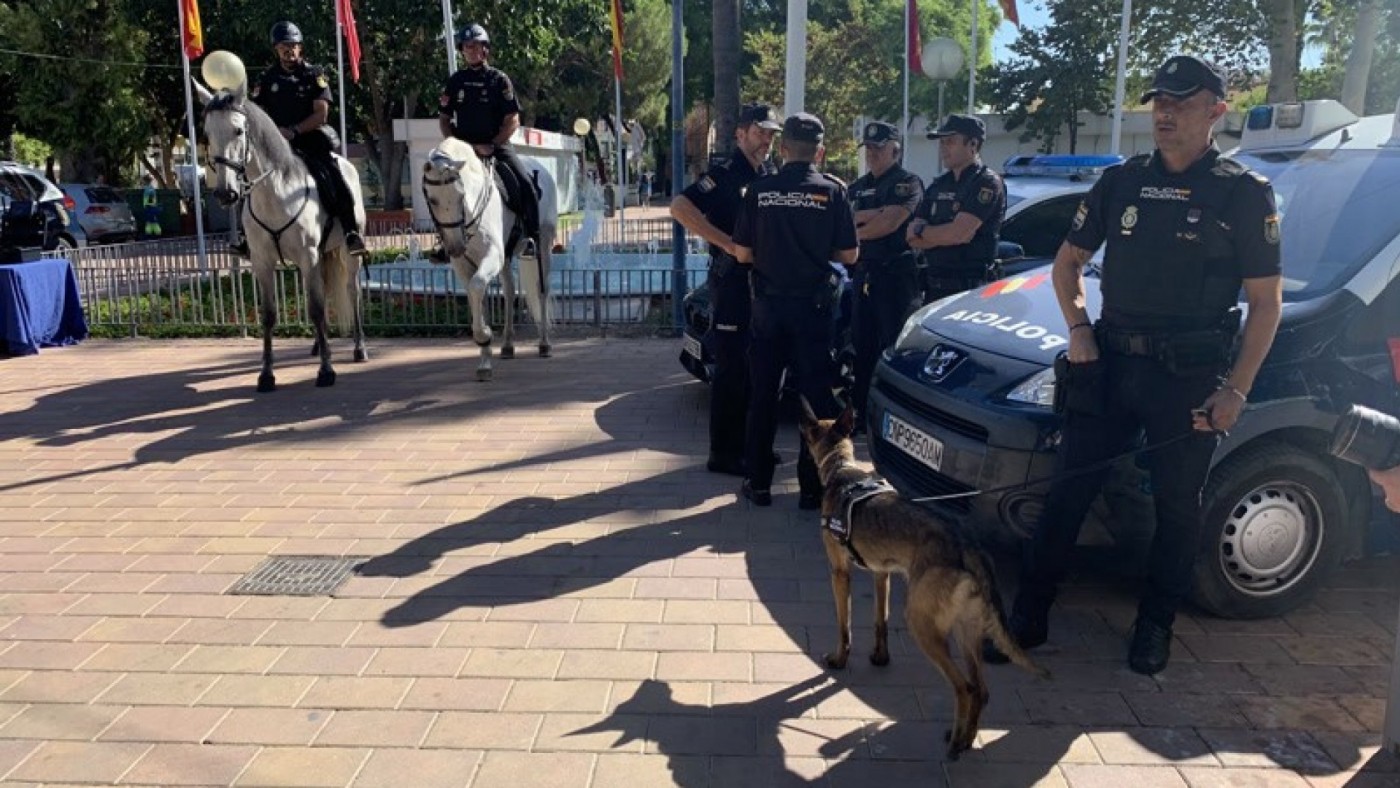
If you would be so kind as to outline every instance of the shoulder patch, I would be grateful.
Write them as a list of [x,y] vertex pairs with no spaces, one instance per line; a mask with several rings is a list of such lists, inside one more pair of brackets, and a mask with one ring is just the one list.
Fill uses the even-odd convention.
[[1075,214],[1072,223],[1072,231],[1078,231],[1083,228],[1088,216],[1089,208],[1085,202],[1081,201]]
[[846,183],[836,176],[829,173],[824,172],[820,173],[821,176],[843,188],[843,189],[847,187]]
[[1127,168],[1139,168],[1147,166],[1153,154],[1147,153],[1136,155],[1128,159],[1119,166]]
[[978,202],[985,205],[990,203],[994,197],[994,191],[991,186],[980,188],[977,197]]
[[1264,236],[1267,243],[1271,245],[1279,245],[1281,236],[1280,227],[1280,217],[1276,212],[1265,217],[1264,230]]
[[896,184],[894,190],[895,195],[899,197],[909,197],[919,193],[918,184],[913,182],[906,181]]
[[716,188],[717,184],[714,178],[708,174],[706,174],[697,181],[697,188],[703,193],[707,193]]
[[318,73],[316,77],[316,86],[323,89],[327,88],[329,84],[327,79],[324,74],[320,74]]
[[251,93],[251,97],[255,99],[259,96],[262,88],[261,81],[253,86]]
[[1235,160],[1224,156],[1220,156],[1211,170],[1212,174],[1222,177],[1235,177],[1243,174],[1248,171],[1244,165]]

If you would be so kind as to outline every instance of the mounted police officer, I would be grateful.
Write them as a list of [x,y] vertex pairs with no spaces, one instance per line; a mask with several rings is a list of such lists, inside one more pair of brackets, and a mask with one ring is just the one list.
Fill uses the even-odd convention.
[[855,288],[854,325],[855,364],[853,402],[858,416],[857,427],[864,424],[866,401],[874,367],[881,351],[894,343],[907,317],[921,304],[918,265],[904,234],[921,200],[923,185],[918,177],[901,167],[902,138],[897,127],[884,121],[866,124],[860,145],[864,147],[868,172],[852,183],[849,189],[860,245],[859,263],[854,270],[853,284]]
[[980,154],[986,135],[985,124],[976,116],[951,114],[927,137],[939,140],[940,160],[946,171],[930,184],[915,219],[908,227],[907,237],[910,247],[923,252],[924,270],[924,303],[979,286],[996,276],[995,263],[1000,230],[1006,207],[1006,190],[1001,178],[981,161]]
[[[747,477],[740,493],[756,506],[771,506],[772,448],[777,428],[777,406],[784,369],[792,369],[798,388],[819,418],[834,418],[839,408],[832,393],[831,333],[833,329],[832,260],[852,266],[860,255],[853,214],[843,183],[817,171],[815,163],[821,154],[824,126],[818,118],[803,111],[785,119],[780,148],[784,164],[777,173],[754,182],[746,192],[733,237],[735,259],[752,267],[753,314],[750,375],[752,384],[746,443]],[[815,509],[820,505],[821,485],[814,462],[805,446],[801,447],[798,469],[801,509]]]
[[[1129,668],[1151,676],[1168,663],[1174,614],[1189,591],[1198,552],[1202,489],[1220,433],[1234,426],[1272,342],[1281,311],[1279,225],[1272,188],[1265,178],[1219,153],[1211,130],[1226,112],[1224,73],[1212,64],[1191,56],[1174,56],[1161,65],[1142,101],[1151,101],[1156,150],[1107,170],[1082,202],[1068,236],[1055,258],[1052,277],[1069,336],[1063,395],[1065,418],[1060,456],[1064,469],[1088,467],[1128,450],[1144,430],[1148,446],[1161,446],[1147,454],[1157,517],[1146,586],[1140,601],[1129,649]],[[1066,569],[1083,519],[1109,472],[1105,469],[1055,482],[1026,554],[1010,625],[1022,647],[1035,647],[1047,640],[1047,613]],[[1087,314],[1082,269],[1102,243],[1106,245],[1101,274],[1102,311],[1095,325]],[[1242,286],[1248,309],[1237,353],[1233,351],[1239,325],[1237,299]]]
[[[350,253],[361,254],[366,250],[355,215],[353,196],[333,155],[340,143],[338,135],[327,123],[332,97],[324,70],[303,60],[303,38],[298,26],[283,20],[272,27],[270,37],[278,62],[264,71],[253,88],[251,97],[270,117],[293,148],[305,160],[323,202],[342,224]],[[246,240],[234,250],[246,255]]]
[[781,128],[772,109],[766,104],[749,104],[741,109],[735,134],[736,144],[732,156],[707,172],[672,201],[670,215],[692,233],[708,241],[711,257],[707,281],[712,307],[711,327],[706,339],[716,363],[711,382],[710,441],[707,469],[712,472],[744,476],[745,423],[749,404],[749,380],[748,357],[751,307],[748,270],[735,262],[732,236],[743,195],[752,182],[775,171],[768,160],[775,132]]
[[[507,192],[507,206],[515,210],[522,240],[528,239],[527,254],[530,247],[538,248],[540,227],[538,196],[533,179],[510,145],[511,136],[520,126],[521,107],[510,78],[506,73],[489,65],[490,41],[487,31],[480,24],[469,24],[456,35],[456,42],[466,64],[449,77],[440,96],[439,128],[444,138],[455,137],[471,144],[481,158],[493,157]],[[439,262],[447,262],[446,254],[442,254]]]

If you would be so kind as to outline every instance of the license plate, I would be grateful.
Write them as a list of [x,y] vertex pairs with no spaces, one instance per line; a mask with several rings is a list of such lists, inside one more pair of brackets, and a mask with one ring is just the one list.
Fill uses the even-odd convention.
[[699,340],[689,335],[683,335],[683,351],[697,360],[703,360],[703,351],[701,343]]
[[892,445],[936,471],[940,469],[944,447],[941,441],[914,427],[900,418],[887,413],[883,417],[881,432],[884,439]]

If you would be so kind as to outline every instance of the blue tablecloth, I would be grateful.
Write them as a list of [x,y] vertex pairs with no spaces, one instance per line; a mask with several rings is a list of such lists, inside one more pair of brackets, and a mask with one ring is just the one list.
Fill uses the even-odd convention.
[[27,355],[37,353],[40,347],[75,344],[88,336],[87,324],[82,309],[76,277],[68,260],[59,258],[23,263],[0,265],[0,331],[4,342],[0,352],[12,355]]

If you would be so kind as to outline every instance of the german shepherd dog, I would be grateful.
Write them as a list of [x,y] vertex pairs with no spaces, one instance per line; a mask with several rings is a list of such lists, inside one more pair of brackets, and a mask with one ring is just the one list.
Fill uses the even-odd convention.
[[[950,761],[972,746],[989,693],[983,676],[982,643],[986,636],[1015,664],[1046,679],[1050,675],[1021,649],[1007,631],[1004,610],[989,556],[961,534],[957,524],[920,505],[906,501],[893,491],[878,492],[844,511],[844,490],[850,485],[875,478],[872,472],[856,464],[851,436],[855,421],[851,408],[834,420],[818,420],[805,400],[801,403],[800,432],[816,463],[824,490],[821,507],[823,541],[830,566],[839,635],[836,651],[824,656],[828,668],[844,669],[850,652],[851,569],[857,558],[875,575],[875,648],[869,660],[880,667],[889,663],[888,628],[890,573],[905,574],[908,584],[906,622],[913,639],[951,685],[956,699],[953,728],[945,734]],[[951,655],[950,640],[955,635],[965,664],[961,668]],[[838,530],[848,534],[849,548]]]

